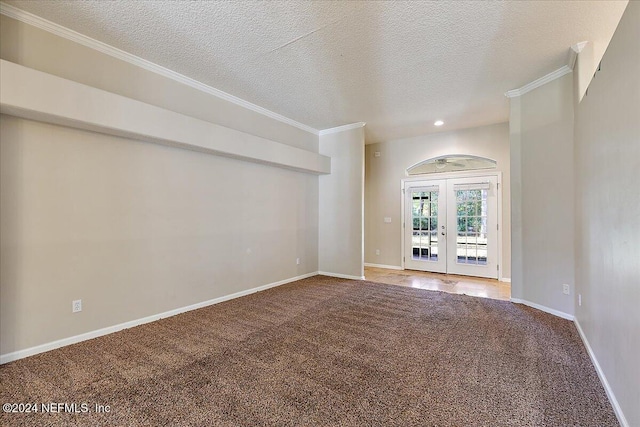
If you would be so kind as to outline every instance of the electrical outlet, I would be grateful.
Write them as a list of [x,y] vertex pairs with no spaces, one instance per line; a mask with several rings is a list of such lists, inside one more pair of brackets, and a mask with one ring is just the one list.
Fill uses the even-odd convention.
[[578,297],[578,304],[579,306],[583,305],[581,303],[582,301],[581,302],[582,297],[581,299],[581,294],[579,294]]
[[300,258],[296,258],[296,265],[300,265]]
[[72,312],[74,313],[83,311],[82,310],[82,300],[75,300],[73,301],[72,302]]
[[563,294],[568,295],[570,294],[570,289],[569,284],[563,284],[562,286],[563,290]]
[[380,255],[380,250],[378,249],[376,249],[375,253],[376,255]]

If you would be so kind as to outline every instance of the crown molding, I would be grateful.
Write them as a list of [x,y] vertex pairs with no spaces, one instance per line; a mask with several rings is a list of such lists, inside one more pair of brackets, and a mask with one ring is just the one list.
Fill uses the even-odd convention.
[[565,75],[573,71],[569,66],[565,65],[564,66],[544,76],[525,85],[520,88],[511,90],[506,92],[505,95],[507,98],[511,98],[520,96],[529,92],[541,86]]
[[578,54],[581,53],[584,48],[589,42],[587,41],[581,41],[583,42],[575,43],[577,44],[571,46],[571,49]]
[[520,96],[530,91],[547,83],[563,76],[573,71],[578,54],[581,52],[588,43],[588,41],[582,41],[571,46],[569,50],[568,60],[566,65],[544,76],[525,85],[520,88],[507,91],[504,95],[508,98]]
[[186,76],[92,38],[23,10],[0,1],[0,14],[20,21],[69,40],[137,66],[219,98],[235,104],[278,121],[316,135],[320,134],[319,130],[227,93]]
[[572,45],[570,50],[569,51],[569,56],[567,66],[572,70],[574,69],[578,54],[581,52],[588,43],[587,41],[583,41],[574,45]]
[[322,136],[339,132],[341,132],[366,126],[366,122],[357,122],[355,123],[349,124],[331,128],[325,129],[319,131],[319,135]]

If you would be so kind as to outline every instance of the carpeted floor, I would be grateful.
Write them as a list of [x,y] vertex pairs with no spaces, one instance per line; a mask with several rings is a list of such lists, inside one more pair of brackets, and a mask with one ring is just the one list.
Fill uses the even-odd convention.
[[[573,323],[542,312],[507,302],[366,282],[318,276],[0,366],[0,402],[54,402],[88,404],[88,413],[1,413],[0,425],[226,426],[615,426],[619,425]],[[95,413],[95,404],[109,405],[110,413]]]

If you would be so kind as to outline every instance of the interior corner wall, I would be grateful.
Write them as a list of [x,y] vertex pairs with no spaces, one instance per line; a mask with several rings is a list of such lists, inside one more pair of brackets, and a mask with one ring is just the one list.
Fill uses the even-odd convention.
[[363,214],[364,194],[364,126],[358,128],[322,135],[319,141],[319,153],[331,157],[331,174],[319,176],[319,230],[318,267],[320,272],[354,278],[364,277],[364,260],[363,256],[364,224]]
[[[419,162],[434,157],[451,154],[466,154],[489,158],[497,161],[497,169],[478,172],[492,172],[497,171],[502,173],[502,238],[502,278],[511,278],[510,195],[509,132],[507,122],[491,125],[431,134],[422,136],[366,145],[365,158],[365,263],[401,267],[402,255],[401,180],[407,178],[405,169]],[[391,223],[384,223],[385,216],[391,218]],[[376,152],[380,153],[380,157],[375,157]],[[380,250],[379,256],[375,250]]]
[[638,44],[640,37],[640,2],[630,2],[602,59],[601,66],[576,110],[575,132],[576,232],[576,293],[581,295],[581,305],[576,303],[576,319],[616,401],[623,426],[640,426],[640,370],[638,362],[640,351],[640,214],[640,192],[638,188],[638,173],[640,169],[640,51]]
[[524,299],[523,257],[523,249],[522,232],[523,228],[522,219],[522,169],[521,165],[522,153],[521,128],[521,101],[520,97],[510,98],[510,119],[509,124],[510,158],[511,188],[510,201],[511,227],[511,299]]
[[[512,244],[514,260],[512,267],[512,298],[524,300],[570,316],[574,315],[574,233],[573,226],[575,218],[573,172],[573,74],[568,74],[512,100],[510,125],[513,185],[511,198],[512,204]],[[571,296],[563,294],[563,284],[569,284]]]

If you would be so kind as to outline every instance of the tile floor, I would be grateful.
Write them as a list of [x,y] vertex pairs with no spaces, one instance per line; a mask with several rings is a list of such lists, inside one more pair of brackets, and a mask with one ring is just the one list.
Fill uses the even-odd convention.
[[489,279],[465,276],[451,275],[409,270],[395,270],[372,267],[365,267],[365,276],[366,280],[377,282],[431,290],[436,290],[459,294],[465,294],[471,296],[488,298],[508,301],[510,298],[510,284],[493,279]]

